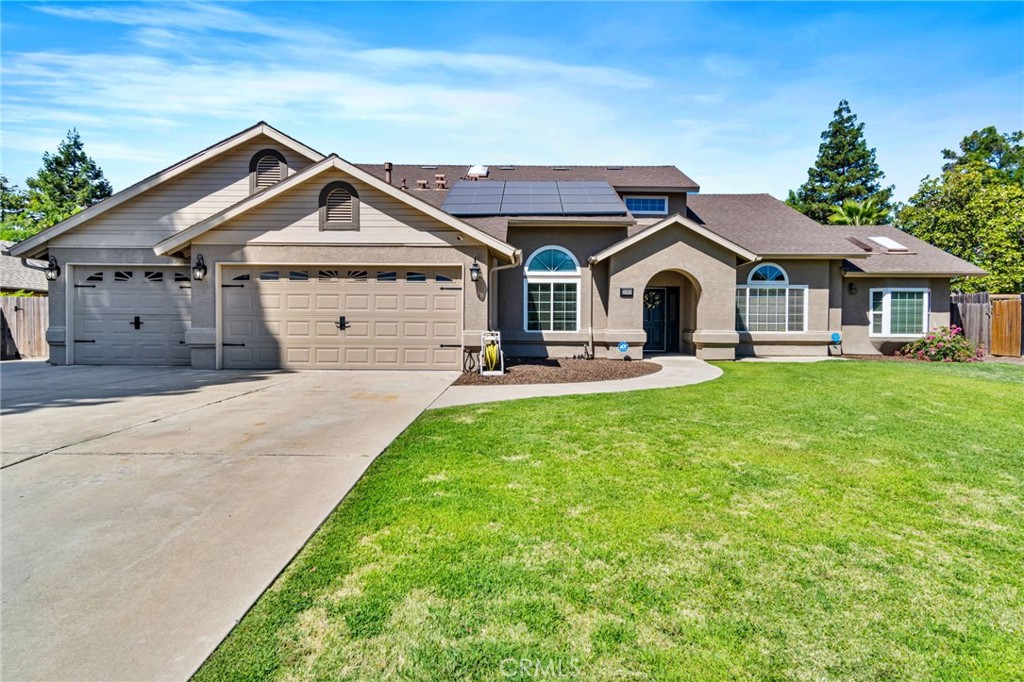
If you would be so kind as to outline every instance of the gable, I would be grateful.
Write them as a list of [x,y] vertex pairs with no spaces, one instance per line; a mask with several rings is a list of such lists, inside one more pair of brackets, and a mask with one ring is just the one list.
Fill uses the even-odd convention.
[[729,253],[732,258],[738,257],[746,261],[760,260],[758,256],[752,252],[693,221],[678,214],[674,214],[621,241],[593,256],[589,259],[591,263],[597,263],[619,253],[636,251],[649,254],[654,253],[663,248],[665,243],[685,241],[709,253]]
[[[377,205],[386,197],[395,200],[394,209],[404,211],[403,205],[415,211],[408,215],[435,220],[437,224],[449,227],[456,233],[453,237],[457,241],[467,237],[492,249],[495,253],[513,261],[519,256],[517,250],[509,244],[486,233],[444,212],[407,191],[389,184],[333,154],[321,161],[267,189],[245,199],[219,213],[174,234],[153,246],[153,250],[159,255],[167,255],[179,252],[211,231],[237,218],[277,199],[308,183],[314,183],[320,192],[326,185],[319,179],[331,173],[340,172],[349,184],[355,183],[379,194]],[[293,212],[290,216],[293,221],[303,221],[307,216],[300,207],[297,214]],[[384,246],[401,242],[384,242]]]
[[258,136],[140,194],[52,239],[52,246],[99,247],[150,247],[169,236],[207,218],[244,199],[250,194],[250,163],[256,152],[270,148],[283,155],[290,175],[309,167],[312,161],[266,135]]
[[[435,218],[336,168],[331,168],[225,221],[194,239],[196,244],[351,244],[442,245],[456,242],[459,232]],[[319,198],[324,186],[336,181],[348,182],[357,192],[359,203],[359,230],[320,230]]]

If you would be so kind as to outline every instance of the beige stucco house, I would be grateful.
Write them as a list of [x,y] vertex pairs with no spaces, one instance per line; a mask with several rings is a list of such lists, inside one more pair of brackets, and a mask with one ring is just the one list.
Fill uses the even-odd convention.
[[949,320],[949,278],[985,274],[980,269],[890,227],[824,227],[767,195],[707,195],[676,167],[441,166],[351,163],[335,155],[323,155],[263,122],[149,177],[9,250],[14,256],[49,259],[61,270],[50,286],[50,361],[55,364],[177,364],[205,368],[462,368],[470,362],[483,330],[500,330],[507,355],[639,357],[644,353],[679,352],[716,360],[745,355],[813,355],[887,352]]

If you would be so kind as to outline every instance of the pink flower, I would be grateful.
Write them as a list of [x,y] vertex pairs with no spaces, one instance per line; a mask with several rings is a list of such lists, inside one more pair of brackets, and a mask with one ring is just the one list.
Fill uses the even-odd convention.
[[940,349],[944,347],[944,344],[941,342],[940,341],[937,345],[937,348],[941,348]]

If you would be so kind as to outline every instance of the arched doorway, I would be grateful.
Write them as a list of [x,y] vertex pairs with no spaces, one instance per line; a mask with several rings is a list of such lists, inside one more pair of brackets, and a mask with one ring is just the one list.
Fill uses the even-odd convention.
[[664,270],[652,276],[645,286],[641,299],[643,310],[643,327],[647,337],[644,347],[645,353],[694,353],[693,334],[697,327],[697,305],[700,295],[699,285],[688,273],[675,270]]

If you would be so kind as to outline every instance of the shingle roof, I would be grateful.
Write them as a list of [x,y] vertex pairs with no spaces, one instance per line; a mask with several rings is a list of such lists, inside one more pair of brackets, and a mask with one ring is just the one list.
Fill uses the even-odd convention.
[[[843,268],[850,273],[903,275],[910,274],[928,274],[958,276],[984,276],[986,271],[892,226],[882,225],[878,226],[840,226],[830,227],[846,237],[855,239],[869,249],[867,257],[851,261],[844,261]],[[888,237],[908,248],[906,252],[891,252],[871,241],[870,237]]]
[[[4,290],[42,292],[48,292],[48,284],[43,271],[35,270],[22,266],[20,258],[3,255],[14,242],[0,241],[0,287]],[[40,266],[45,266],[45,262],[37,261]]]
[[[506,166],[490,165],[488,177],[483,182],[490,180],[573,181],[579,180],[604,181],[616,188],[622,190],[647,188],[651,189],[695,192],[699,190],[698,184],[674,166]],[[392,175],[392,183],[400,187],[403,177],[410,189],[416,189],[418,180],[426,180],[430,189],[435,188],[435,174],[444,174],[449,187],[457,180],[464,178],[470,165],[441,164],[437,165],[394,164]],[[381,178],[386,175],[382,164],[372,164],[360,163],[354,165]]]
[[857,256],[864,252],[844,238],[843,234],[831,227],[823,226],[767,194],[695,194],[688,197],[688,217],[718,234],[761,256]]

